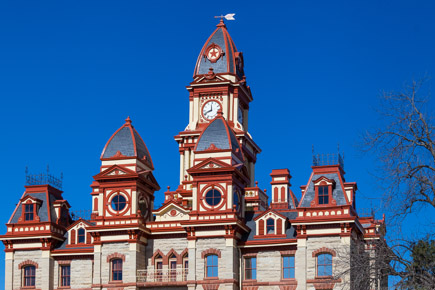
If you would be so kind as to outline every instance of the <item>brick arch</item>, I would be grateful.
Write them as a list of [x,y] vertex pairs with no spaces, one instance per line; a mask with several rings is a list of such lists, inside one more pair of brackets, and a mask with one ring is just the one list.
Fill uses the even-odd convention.
[[18,269],[21,269],[26,266],[35,266],[36,270],[38,267],[38,263],[35,262],[31,260],[27,260],[22,262],[18,265]]
[[115,252],[116,253],[111,254],[107,256],[107,262],[109,262],[113,259],[122,259],[123,262],[125,262],[125,255]]
[[181,264],[183,263],[183,259],[184,257],[188,257],[188,250],[187,248],[185,249],[181,252],[179,256],[180,260],[179,264],[180,263]]
[[312,252],[312,257],[316,257],[319,254],[324,253],[328,253],[332,255],[334,257],[336,257],[336,252],[333,250],[325,247],[321,247],[323,248],[320,248]]
[[158,255],[160,255],[162,257],[162,261],[163,265],[167,265],[167,260],[166,255],[163,254],[160,250],[156,250],[153,255],[152,258],[152,262],[153,268],[155,264],[155,260]]
[[173,248],[167,253],[166,258],[168,266],[169,264],[169,259],[172,253],[174,255],[176,259],[176,263],[179,264],[181,264],[180,260],[180,256]]
[[217,249],[211,248],[209,249],[208,249],[202,252],[201,255],[202,259],[203,259],[207,256],[211,254],[214,254],[218,256],[218,258],[221,258],[221,251]]

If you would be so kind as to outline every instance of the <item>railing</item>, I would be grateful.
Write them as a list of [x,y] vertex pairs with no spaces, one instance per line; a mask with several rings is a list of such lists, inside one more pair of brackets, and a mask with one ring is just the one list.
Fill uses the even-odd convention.
[[187,269],[150,269],[146,270],[137,270],[137,282],[168,282],[187,281],[187,277],[188,271]]
[[29,175],[28,170],[27,166],[25,171],[26,175],[26,185],[44,185],[48,184],[60,190],[62,190],[62,185],[63,175],[62,173],[60,178],[57,178],[49,173],[49,169],[47,165],[47,169],[46,173],[36,174],[30,174]]
[[319,154],[313,155],[313,166],[319,166],[336,165],[340,165],[343,170],[344,168],[344,161],[341,155],[339,153],[337,154]]
[[89,209],[81,209],[83,210],[78,210],[70,211],[72,219],[75,220],[79,220],[77,219],[81,218],[85,220],[90,220],[92,211]]

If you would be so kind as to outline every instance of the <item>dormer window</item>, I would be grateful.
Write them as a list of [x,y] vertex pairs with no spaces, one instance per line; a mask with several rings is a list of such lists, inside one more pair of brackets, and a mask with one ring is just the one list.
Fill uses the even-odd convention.
[[85,230],[82,228],[81,227],[78,231],[78,241],[79,245],[81,243],[85,243]]
[[25,221],[30,221],[34,220],[34,204],[25,204],[24,210],[25,208],[24,217]]
[[327,186],[319,186],[318,189],[318,203],[319,205],[328,204],[329,202],[329,187]]
[[271,218],[269,218],[268,220],[267,218],[266,225],[266,233],[269,234],[275,234],[275,220]]

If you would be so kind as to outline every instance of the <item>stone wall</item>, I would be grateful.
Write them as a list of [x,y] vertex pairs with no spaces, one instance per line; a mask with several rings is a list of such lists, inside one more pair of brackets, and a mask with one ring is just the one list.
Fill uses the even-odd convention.
[[13,289],[19,289],[22,285],[22,270],[18,268],[21,263],[27,261],[31,261],[38,264],[35,275],[35,287],[41,289],[53,289],[53,268],[54,264],[52,259],[49,256],[49,251],[33,250],[35,251],[17,251],[14,253],[13,270]]

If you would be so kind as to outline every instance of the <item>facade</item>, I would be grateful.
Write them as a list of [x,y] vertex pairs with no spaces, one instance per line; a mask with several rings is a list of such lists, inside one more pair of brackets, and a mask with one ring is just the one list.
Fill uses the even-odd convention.
[[[270,199],[254,180],[256,157],[261,150],[248,132],[250,103],[254,100],[245,78],[243,54],[238,51],[222,20],[205,43],[196,62],[193,80],[187,88],[189,95],[189,122],[186,128],[175,137],[180,155],[180,180],[178,188],[161,193],[159,184],[153,175],[154,165],[145,143],[128,118],[107,142],[101,155],[101,168],[91,185],[92,191],[91,217],[87,219],[72,219],[69,202],[63,198],[56,179],[48,175],[29,176],[25,191],[7,223],[7,233],[0,237],[5,246],[5,289],[278,289],[351,289],[351,272],[340,274],[344,267],[339,262],[352,263],[354,248],[362,244],[365,251],[374,252],[369,246],[371,241],[382,239],[383,222],[372,217],[360,217],[356,211],[355,203],[357,184],[345,180],[342,160],[339,154],[328,159],[321,155],[314,158],[311,174],[298,199],[291,189],[291,175],[289,169],[278,169],[271,172]],[[164,204],[155,210],[154,199],[156,194],[164,194]]]

